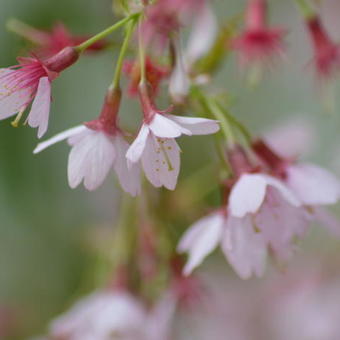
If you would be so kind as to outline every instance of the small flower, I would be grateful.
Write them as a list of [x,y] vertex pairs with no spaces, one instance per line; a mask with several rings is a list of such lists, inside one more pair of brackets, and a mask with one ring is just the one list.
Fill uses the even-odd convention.
[[116,116],[119,105],[120,96],[117,92],[113,93],[109,90],[104,103],[101,115],[98,119],[85,124],[65,131],[42,143],[38,144],[33,153],[37,153],[58,142],[67,139],[72,148],[69,155],[68,164],[68,180],[71,188],[76,188],[83,180],[85,188],[91,191],[97,189],[103,182],[112,168],[116,173],[122,188],[133,196],[140,194],[139,169],[138,165],[132,165],[128,169],[125,155],[129,147],[122,134],[116,125]]
[[203,135],[218,132],[219,126],[217,121],[201,118],[182,117],[166,114],[170,110],[164,111],[157,110],[151,101],[145,87],[141,87],[140,93],[144,116],[144,121],[137,137],[128,150],[126,156],[130,165],[134,164],[141,161],[146,176],[151,183],[156,187],[164,186],[170,190],[175,190],[180,167],[180,150],[175,139],[183,134],[188,135]]
[[200,10],[206,0],[160,0],[148,6],[146,10],[146,18],[142,26],[142,31],[146,44],[157,43],[160,47],[164,47],[168,42],[171,34],[178,32],[182,25],[192,18],[193,18],[196,12]]
[[122,339],[142,339],[143,329],[146,319],[146,313],[143,305],[137,299],[127,292],[123,291],[99,291],[91,294],[78,302],[67,312],[52,322],[50,326],[50,335],[54,338],[58,339],[77,340],[108,339],[112,337]]
[[189,38],[186,49],[185,54],[186,59],[189,65],[192,65],[209,51],[213,45],[216,39],[218,31],[217,19],[209,3],[205,2],[198,10],[194,20],[192,29]]
[[314,50],[314,60],[317,73],[320,77],[326,79],[332,77],[340,68],[340,46],[334,43],[329,36],[322,25],[321,20],[317,17],[313,17],[307,20],[307,27],[313,44]]
[[190,90],[191,82],[189,74],[189,67],[185,56],[182,50],[181,45],[179,38],[173,40],[173,45],[175,52],[175,65],[170,77],[169,84],[169,92],[172,98],[175,103],[183,103]]
[[265,0],[249,0],[246,15],[246,27],[244,33],[234,40],[233,45],[235,49],[239,51],[241,62],[247,64],[255,64],[267,62],[273,58],[283,53],[283,38],[284,32],[282,29],[274,28],[269,28],[266,23],[266,7],[267,5]]
[[[156,64],[151,58],[147,57],[146,59],[145,68],[146,77],[147,81],[151,88],[151,95],[157,95],[159,88],[161,83],[164,78],[168,77],[169,73],[168,69],[166,67]],[[138,85],[139,87],[141,73],[139,63],[138,61],[125,61],[124,64],[123,71],[128,75],[130,79],[130,83],[128,93],[132,97],[137,96],[139,92]]]
[[18,117],[15,123],[20,119],[23,113],[28,107],[32,103],[31,109],[28,115],[27,121],[30,126],[38,129],[38,138],[42,137],[47,130],[49,116],[51,97],[51,83],[59,74],[62,71],[77,61],[79,55],[74,48],[68,47],[63,50],[56,55],[43,61],[36,57],[28,58],[18,58],[20,64],[4,69],[0,69],[0,119],[5,119],[18,113]]
[[[62,22],[56,22],[50,30],[42,30],[35,28],[15,19],[10,19],[7,25],[8,25],[9,29],[31,42],[35,45],[34,54],[42,58],[46,58],[58,53],[65,48],[71,46],[77,46],[91,37],[89,36],[81,36],[72,34]],[[108,43],[104,40],[99,40],[87,48],[85,52],[90,52],[99,51],[107,47]]]
[[293,160],[282,158],[275,153],[270,147],[261,140],[258,140],[253,143],[253,148],[256,153],[265,163],[274,174],[282,179],[286,185],[294,194],[302,204],[308,207],[311,216],[324,223],[327,228],[339,235],[340,231],[340,225],[336,228],[332,217],[326,217],[327,213],[320,208],[320,206],[335,204],[340,200],[340,183],[339,179],[327,170],[313,164],[305,163],[299,163]]
[[240,147],[236,147],[229,152],[232,167],[237,177],[227,184],[227,195],[228,205],[200,220],[189,229],[180,242],[178,249],[182,252],[189,252],[189,259],[184,271],[187,275],[202,262],[204,258],[220,244],[223,252],[230,264],[241,278],[247,279],[253,275],[261,276],[264,272],[267,252],[271,250],[279,259],[286,260],[291,256],[294,238],[303,236],[310,221],[310,215],[295,195],[282,181],[258,170],[252,169],[244,152]]
[[228,261],[241,278],[246,279],[250,277],[254,274],[260,277],[263,273],[265,268],[267,250],[264,241],[260,234],[256,233],[249,216],[242,219],[233,217],[227,214],[226,211],[219,210],[201,219],[191,226],[182,238],[177,249],[181,252],[189,252],[189,259],[184,269],[184,274],[189,275],[198,266],[202,263],[203,259],[215,249],[219,244]]

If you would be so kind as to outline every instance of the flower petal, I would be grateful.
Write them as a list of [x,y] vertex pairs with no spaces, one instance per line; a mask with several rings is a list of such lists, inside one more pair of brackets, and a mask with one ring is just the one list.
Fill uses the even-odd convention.
[[257,215],[255,217],[255,222],[257,227],[260,231],[267,243],[271,245],[272,248],[279,257],[285,260],[289,258],[291,254],[293,238],[297,237],[301,237],[306,231],[310,222],[311,216],[304,207],[297,207],[292,205],[282,197],[281,193],[276,188],[268,187],[265,201]]
[[149,181],[156,187],[164,186],[170,190],[174,190],[176,186],[180,168],[180,150],[175,140],[173,139],[164,139],[158,138],[151,134],[150,134],[148,138],[142,158],[142,163],[145,174]]
[[230,194],[229,203],[229,208],[231,215],[237,217],[242,218],[248,213],[254,213],[258,211],[264,200],[266,192],[267,183],[265,179],[262,175],[258,174],[243,174],[233,187]]
[[[25,109],[29,104],[31,100],[32,94],[32,89],[30,88],[25,88],[20,90],[16,91],[9,95],[2,98],[0,98],[0,120],[6,119],[16,114],[20,111]],[[2,90],[0,86],[0,94]]]
[[211,7],[208,3],[204,3],[202,6],[195,19],[194,26],[191,33],[189,37],[188,45],[186,53],[186,58],[191,65],[208,52],[213,45],[215,41],[217,34],[218,30],[217,21],[214,13]]
[[38,138],[40,138],[44,135],[47,130],[50,109],[51,95],[51,84],[47,76],[40,78],[38,87],[36,95],[34,101],[33,101],[31,110],[28,116],[28,123],[32,128],[38,127]]
[[181,103],[188,94],[190,89],[191,83],[190,79],[188,75],[188,68],[186,60],[182,50],[179,38],[174,39],[175,52],[176,56],[176,63],[173,71],[170,77],[169,84],[169,91],[171,96],[176,103]]
[[223,215],[220,213],[214,213],[201,219],[189,228],[182,238],[178,246],[178,252],[189,252],[189,258],[184,270],[184,275],[190,275],[194,269],[202,263],[203,259],[215,249],[221,239],[223,232],[223,228],[225,220]]
[[271,176],[267,175],[262,175],[265,180],[266,180],[267,186],[271,186],[278,190],[284,199],[292,205],[297,207],[301,207],[302,203],[295,194],[292,190],[279,180]]
[[125,156],[127,151],[130,145],[124,140],[122,136],[117,135],[114,140],[116,152],[116,158],[114,162],[114,169],[118,177],[120,183],[123,190],[129,193],[133,196],[139,195],[141,191],[140,176],[140,167],[138,163],[133,163],[129,168],[127,164],[127,160]]
[[69,184],[71,188],[77,187],[84,178],[84,186],[90,191],[94,190],[102,184],[113,164],[116,154],[114,144],[110,137],[101,132],[94,131],[90,131],[73,146],[69,155],[68,168],[68,174]]
[[88,129],[83,125],[81,125],[64,131],[47,140],[43,142],[38,144],[32,153],[36,154],[42,151],[50,146],[73,136],[81,133],[86,131]]
[[340,182],[334,175],[325,169],[311,164],[298,164],[288,167],[287,172],[287,184],[304,204],[311,205],[321,205],[334,204],[339,200],[340,194]]
[[340,223],[338,218],[337,218],[332,214],[326,210],[322,208],[314,208],[313,211],[313,216],[316,220],[319,223],[333,235],[339,238],[340,238]]
[[140,159],[143,153],[149,133],[149,129],[148,125],[144,124],[143,124],[140,130],[138,135],[127,151],[126,156],[129,162],[129,164],[138,162]]
[[218,121],[204,118],[188,117],[184,117],[173,115],[165,115],[165,117],[171,120],[185,128],[189,130],[192,134],[193,135],[206,135],[216,133],[220,128],[219,123]]
[[228,218],[226,230],[228,233],[223,237],[221,245],[224,253],[230,264],[242,279],[249,279],[254,274],[259,277],[263,275],[266,264],[266,257],[267,253],[266,246],[261,234],[255,232],[249,215],[241,219],[233,217]]
[[165,117],[165,115],[157,114],[156,113],[152,121],[150,122],[149,127],[152,132],[158,137],[165,138],[175,138],[181,136],[181,134],[191,135],[192,134],[189,130],[185,128],[173,121]]

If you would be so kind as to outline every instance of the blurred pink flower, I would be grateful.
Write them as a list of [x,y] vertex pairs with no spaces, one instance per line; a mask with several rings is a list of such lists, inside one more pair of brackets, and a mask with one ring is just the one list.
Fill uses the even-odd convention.
[[0,69],[0,119],[5,119],[19,113],[19,118],[33,101],[30,113],[28,115],[27,121],[30,126],[38,129],[38,137],[40,138],[47,131],[51,98],[51,83],[59,74],[62,71],[76,62],[78,58],[78,53],[71,47],[63,50],[49,59],[41,60],[36,57],[28,58],[18,58],[20,64],[4,69]]
[[267,5],[266,0],[248,0],[245,23],[245,31],[233,41],[233,47],[240,52],[240,61],[243,63],[266,63],[275,57],[281,55],[284,49],[283,38],[285,31],[278,28],[268,28],[266,21],[267,10],[266,7]]
[[50,328],[50,334],[53,339],[61,340],[108,340],[114,338],[125,340],[170,340],[171,328],[176,309],[176,299],[171,293],[165,292],[150,309],[147,309],[144,303],[136,297],[126,291],[115,290],[117,291],[101,291],[95,292],[79,301],[67,312],[52,322]]
[[181,27],[185,23],[193,18],[195,14],[207,0],[160,0],[148,6],[146,12],[146,18],[142,26],[142,30],[146,44],[155,43],[162,47],[164,47],[168,42],[171,34],[176,33]]
[[161,111],[156,109],[149,97],[146,90],[141,88],[141,100],[144,116],[144,121],[137,137],[128,150],[126,156],[130,165],[135,164],[141,161],[146,176],[151,183],[156,187],[164,186],[171,191],[175,189],[180,168],[180,150],[175,139],[183,134],[188,135],[203,135],[215,133],[219,130],[218,122],[213,120],[202,118],[181,117],[167,114],[171,110]]
[[313,17],[307,21],[307,27],[313,44],[314,50],[314,59],[316,70],[318,75],[324,79],[330,78],[336,75],[340,68],[340,46],[334,43],[329,36],[322,25],[321,20],[317,17]]
[[[146,78],[149,85],[151,87],[152,95],[157,95],[159,88],[161,83],[164,78],[168,77],[169,71],[167,67],[160,65],[156,63],[149,57],[147,56],[145,66]],[[139,61],[125,61],[124,64],[123,71],[127,74],[130,79],[130,82],[128,90],[128,94],[133,97],[138,95],[140,79],[141,74],[140,70]]]
[[[56,22],[49,31],[45,30],[41,30],[31,27],[25,25],[23,28],[23,32],[19,31],[19,34],[23,35],[27,39],[31,41],[38,46],[35,50],[35,53],[41,57],[48,57],[55,54],[59,52],[63,49],[70,46],[75,46],[85,41],[91,37],[89,36],[83,36],[73,35],[62,22]],[[90,46],[86,49],[86,53],[90,52],[99,51],[107,47],[108,43],[104,40],[100,40]]]
[[53,339],[78,340],[106,340],[112,337],[117,337],[128,340],[137,339],[142,339],[142,333],[146,319],[146,315],[144,307],[138,300],[128,293],[123,291],[98,291],[84,298],[77,303],[67,312],[52,322],[50,328],[50,334]]
[[309,212],[310,216],[325,223],[329,222],[329,229],[340,236],[340,223],[337,229],[335,226],[334,221],[331,217],[325,218],[326,211],[322,212],[319,207],[325,205],[329,205],[337,203],[340,198],[340,182],[337,177],[327,170],[313,164],[305,163],[301,163],[288,159],[282,158],[275,153],[269,146],[259,139],[253,143],[253,149],[257,155],[261,158],[273,173],[276,176],[282,179],[301,203],[303,205],[309,208]]

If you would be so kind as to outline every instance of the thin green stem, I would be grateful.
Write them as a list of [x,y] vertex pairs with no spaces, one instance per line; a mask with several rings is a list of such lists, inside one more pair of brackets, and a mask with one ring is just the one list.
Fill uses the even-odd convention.
[[145,53],[145,49],[142,32],[141,30],[141,26],[139,26],[139,53],[140,71],[141,75],[140,76],[140,84],[144,84],[146,81],[146,75]]
[[224,113],[219,106],[214,100],[210,99],[208,99],[208,104],[210,108],[211,112],[214,116],[220,123],[221,125],[221,129],[228,143],[231,146],[235,144],[235,137],[233,133],[232,129]]
[[313,18],[315,16],[315,12],[311,5],[305,0],[295,0],[295,2],[300,10],[303,16],[307,19]]
[[134,20],[139,17],[140,13],[135,13],[129,16],[128,16],[111,26],[89,39],[77,46],[76,45],[76,50],[80,53],[84,52],[86,49],[96,42],[104,38],[126,24],[131,20]]
[[223,111],[223,112],[227,118],[234,126],[238,128],[238,129],[244,137],[247,144],[251,144],[253,139],[251,134],[250,132],[243,123],[242,123],[236,118],[227,110],[224,107],[223,109],[219,103],[217,105],[219,106],[221,111]]
[[122,69],[125,56],[128,49],[129,43],[134,30],[136,24],[136,20],[131,20],[127,25],[126,34],[117,60],[115,72],[113,80],[112,85],[114,89],[119,88],[121,76]]

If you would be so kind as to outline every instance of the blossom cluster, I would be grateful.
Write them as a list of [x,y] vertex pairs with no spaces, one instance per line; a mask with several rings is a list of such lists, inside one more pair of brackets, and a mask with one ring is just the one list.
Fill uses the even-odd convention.
[[[50,31],[42,31],[12,19],[8,27],[34,44],[28,56],[19,57],[17,65],[0,69],[0,120],[15,116],[12,126],[18,126],[27,110],[26,124],[37,129],[38,138],[43,137],[48,130],[53,81],[87,54],[91,58],[111,47],[107,36],[117,30],[123,30],[123,40],[116,60],[112,83],[108,85],[100,112],[93,119],[70,128],[38,144],[32,153],[38,153],[61,141],[67,141],[70,147],[67,170],[69,187],[75,188],[82,184],[89,192],[99,188],[113,170],[123,191],[133,197],[140,196],[125,207],[122,202],[121,216],[112,246],[118,253],[114,260],[107,254],[110,264],[105,285],[78,303],[68,312],[51,323],[48,339],[87,340],[127,339],[164,340],[174,339],[172,325],[176,314],[187,310],[206,297],[199,278],[194,271],[219,246],[232,269],[243,279],[264,275],[269,256],[278,263],[287,263],[297,248],[297,241],[304,237],[314,221],[321,224],[336,236],[340,237],[340,226],[335,217],[324,208],[340,200],[340,180],[328,170],[313,164],[299,161],[298,155],[287,155],[287,137],[280,144],[278,135],[272,140],[265,136],[257,137],[231,113],[229,107],[212,84],[212,78],[225,52],[235,51],[239,57],[240,66],[248,71],[266,71],[287,52],[285,38],[289,33],[288,29],[268,24],[269,8],[266,0],[248,0],[245,9],[244,28],[226,31],[217,18],[211,0],[120,0],[116,3],[125,17],[94,36],[75,36],[60,22]],[[176,189],[181,168],[181,151],[177,137],[203,135],[207,144],[215,140],[215,148],[209,144],[211,152],[210,164],[217,172],[209,185],[220,192],[220,203],[211,208],[203,207],[208,213],[179,235],[174,236],[166,217],[173,203],[157,188]],[[339,47],[328,35],[317,12],[306,0],[296,0],[314,49],[313,59],[318,76],[324,80],[333,78],[340,65]],[[120,122],[124,95],[138,102],[142,118],[135,133],[129,133]],[[164,97],[168,102],[167,108],[161,110],[158,101]],[[128,85],[122,88],[122,76],[128,80]],[[185,32],[189,28],[188,38],[184,40]],[[144,177],[151,185],[144,184]],[[184,191],[183,202],[187,199]]]

